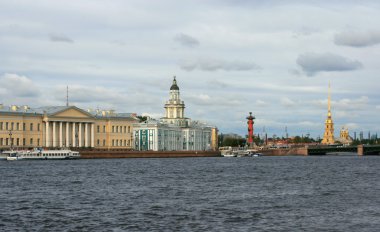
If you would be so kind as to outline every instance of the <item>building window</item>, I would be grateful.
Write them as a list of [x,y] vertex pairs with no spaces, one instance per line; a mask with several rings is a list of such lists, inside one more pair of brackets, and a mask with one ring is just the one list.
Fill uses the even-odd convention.
[[16,145],[19,146],[19,142],[20,142],[18,137],[16,140]]
[[112,140],[112,146],[116,145],[114,144],[114,140]]
[[106,126],[103,126],[103,133],[107,132],[106,131]]
[[19,129],[19,125],[21,124],[17,123],[16,124],[16,129],[18,132]]
[[105,146],[106,141],[104,139],[103,142],[103,146]]
[[126,133],[126,126],[124,126],[124,133]]
[[7,147],[9,144],[9,140],[10,139],[6,138],[6,143]]
[[30,123],[30,131],[33,131],[33,123]]
[[26,129],[26,125],[27,124],[23,123],[23,131],[27,130]]
[[[97,140],[97,144],[99,147],[100,143],[100,140],[98,138]],[[99,126],[98,127],[99,129]]]
[[130,133],[130,126],[128,126],[128,133]]
[[38,123],[37,126],[37,130],[40,131],[40,123]]
[[27,139],[23,138],[23,146],[27,145],[26,144],[26,140]]
[[37,139],[37,146],[40,146],[40,139]]
[[112,133],[114,133],[114,129],[115,129],[113,125],[112,127]]
[[6,122],[6,130],[8,130],[8,122]]
[[101,132],[100,131],[100,126],[98,124],[97,129],[97,133]]
[[33,145],[33,138],[31,138],[30,141],[30,145]]
[[0,122],[0,130],[3,130],[3,122]]
[[14,130],[14,123],[12,121],[11,126],[11,130]]
[[126,140],[124,140],[124,146],[128,145],[127,144]]
[[4,145],[3,142],[3,138],[0,138],[0,145]]
[[130,146],[130,140],[128,140],[128,146]]

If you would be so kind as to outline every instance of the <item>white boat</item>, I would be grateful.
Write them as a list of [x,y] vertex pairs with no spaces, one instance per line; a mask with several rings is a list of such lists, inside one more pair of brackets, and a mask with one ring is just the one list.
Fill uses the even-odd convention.
[[220,147],[219,149],[221,153],[221,156],[226,157],[236,157],[236,154],[233,152],[232,147],[228,146],[229,147]]
[[45,160],[50,159],[54,160],[67,159],[75,159],[80,158],[80,156],[79,152],[75,151],[67,150],[51,150],[35,149],[31,151],[28,150],[24,151],[12,151],[6,152],[10,154],[7,156],[7,160],[19,160],[23,159],[28,160]]
[[0,160],[6,160],[8,156],[8,154],[0,153]]
[[10,151],[6,151],[1,154],[5,154],[6,156],[6,160],[12,161],[15,160],[21,160],[22,158],[18,152],[19,151],[15,151],[11,150]]

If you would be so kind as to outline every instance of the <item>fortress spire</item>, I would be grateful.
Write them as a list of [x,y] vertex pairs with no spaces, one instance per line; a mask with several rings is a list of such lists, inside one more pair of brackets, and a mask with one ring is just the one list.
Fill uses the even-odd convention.
[[328,109],[327,118],[325,122],[325,130],[323,139],[321,143],[324,144],[334,144],[335,140],[334,139],[334,126],[332,118],[331,109],[331,88],[330,83],[329,81],[328,90]]
[[328,117],[331,117],[331,88],[330,83],[329,81],[328,90]]

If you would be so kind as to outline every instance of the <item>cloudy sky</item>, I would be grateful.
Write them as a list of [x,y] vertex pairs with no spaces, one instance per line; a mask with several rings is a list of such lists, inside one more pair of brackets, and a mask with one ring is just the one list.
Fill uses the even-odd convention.
[[177,76],[182,98],[186,105],[186,116],[216,125],[222,133],[246,134],[246,117],[251,110],[256,117],[254,131],[262,133],[264,129],[270,135],[284,136],[286,126],[290,136],[310,133],[312,137],[323,136],[324,122],[327,112],[327,88],[330,80],[332,89],[332,112],[337,137],[342,126],[348,126],[351,134],[361,131],[375,133],[380,132],[380,83],[380,1],[317,1],[201,0],[181,1],[77,0],[73,1],[27,0],[0,0],[0,103],[6,105],[28,105],[32,107],[65,104],[67,86],[69,86],[70,104],[85,108],[114,109],[119,112],[134,112],[158,118],[164,115],[163,105],[167,99],[173,76]]

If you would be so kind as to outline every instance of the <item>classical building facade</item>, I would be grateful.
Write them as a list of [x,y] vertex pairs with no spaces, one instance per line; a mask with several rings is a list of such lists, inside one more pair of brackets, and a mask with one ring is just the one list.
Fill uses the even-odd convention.
[[6,107],[0,104],[0,149],[19,148],[31,148],[35,147],[56,148],[67,147],[90,148],[112,149],[119,148],[132,148],[133,142],[132,130],[132,125],[139,121],[134,114],[119,114],[112,111],[87,111],[74,106],[59,106],[32,108],[25,106],[20,107],[16,106]]
[[332,119],[331,108],[331,95],[330,84],[329,82],[328,93],[328,111],[327,118],[325,121],[325,130],[323,138],[321,143],[326,145],[330,144],[334,144],[335,140],[334,139],[334,124]]
[[186,118],[184,112],[185,106],[184,102],[180,99],[180,93],[176,78],[174,77],[173,82],[170,88],[169,100],[165,103],[165,117],[161,118],[161,120],[155,120],[149,119],[145,122],[134,124],[135,150],[148,150],[159,151],[172,150],[183,151],[210,150],[216,150],[218,142],[217,139],[217,128],[203,123]]

